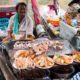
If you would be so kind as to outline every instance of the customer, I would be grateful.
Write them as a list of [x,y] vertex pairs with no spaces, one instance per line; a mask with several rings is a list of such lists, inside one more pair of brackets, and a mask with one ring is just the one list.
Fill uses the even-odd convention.
[[8,29],[8,36],[3,40],[5,40],[12,37],[12,33],[15,34],[23,34],[21,38],[23,38],[27,36],[28,35],[32,35],[33,37],[33,25],[32,20],[27,14],[27,5],[23,2],[21,2],[17,4],[16,7],[16,14],[11,17],[9,22]]

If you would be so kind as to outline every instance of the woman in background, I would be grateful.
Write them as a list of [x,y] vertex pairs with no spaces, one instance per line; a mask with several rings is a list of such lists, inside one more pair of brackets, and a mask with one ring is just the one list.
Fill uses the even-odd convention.
[[78,12],[78,9],[80,9],[80,0],[73,0],[68,4],[69,8],[67,9],[67,13],[71,14],[74,18]]
[[7,39],[12,38],[12,34],[21,34],[21,36],[22,34],[21,39],[27,37],[25,36],[29,35],[33,36],[33,23],[31,18],[29,18],[31,17],[27,15],[27,5],[23,2],[21,2],[17,4],[16,7],[16,14],[11,17],[9,21],[8,30],[8,35],[4,40],[3,38],[3,42],[5,40],[9,40]]

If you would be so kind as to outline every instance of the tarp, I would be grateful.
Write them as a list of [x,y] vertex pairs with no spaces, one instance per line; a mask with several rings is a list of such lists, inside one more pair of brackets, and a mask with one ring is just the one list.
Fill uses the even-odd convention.
[[62,21],[60,23],[60,37],[62,38],[70,41],[74,36],[77,32],[78,29],[70,26],[70,25],[67,24]]

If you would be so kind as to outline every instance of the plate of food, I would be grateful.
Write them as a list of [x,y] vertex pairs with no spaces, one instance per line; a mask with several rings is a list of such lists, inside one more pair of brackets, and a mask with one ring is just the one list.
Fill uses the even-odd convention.
[[13,63],[13,67],[17,69],[27,69],[32,67],[33,68],[34,67],[34,63],[32,59],[34,59],[35,55],[35,53],[34,55],[32,50],[17,50],[14,55],[13,57],[14,59]]
[[34,58],[34,62],[36,67],[43,69],[47,69],[53,67],[54,65],[54,63],[53,59],[45,55],[39,55],[38,57]]
[[43,43],[41,44],[40,44],[33,46],[33,50],[35,51],[37,55],[39,54],[46,53],[48,50],[48,45]]
[[[17,50],[14,54],[13,58],[15,59],[21,57],[25,58],[30,57],[32,58],[35,57],[35,55],[33,51],[34,50],[28,49],[30,50]],[[34,57],[32,57],[32,56],[33,56]]]
[[13,62],[13,64],[12,64],[15,69],[19,69],[19,70],[23,69],[27,69],[34,68],[35,67],[34,63],[31,58],[26,58],[18,57],[20,58],[16,58]]
[[56,64],[63,65],[68,65],[73,63],[73,58],[71,56],[65,55],[54,55],[53,60],[54,60]]
[[73,57],[74,61],[80,63],[80,52],[79,51],[75,51],[74,53],[73,51]]
[[56,40],[54,41],[53,42],[53,48],[56,50],[62,50],[64,46],[64,43],[60,41]]

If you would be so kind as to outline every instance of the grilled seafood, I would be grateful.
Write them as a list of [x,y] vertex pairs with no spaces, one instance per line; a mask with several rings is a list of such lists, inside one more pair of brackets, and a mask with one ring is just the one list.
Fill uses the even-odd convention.
[[30,68],[34,68],[34,64],[32,60],[30,58],[26,58],[18,57],[20,58],[16,58],[13,63],[13,66],[18,69],[25,69]]
[[54,65],[54,61],[49,57],[42,55],[39,56],[35,58],[34,57],[35,66],[40,67],[38,68],[43,68],[43,69],[52,67]]
[[35,56],[35,54],[33,52],[33,50],[20,50],[16,51],[16,53],[14,54],[14,58],[23,57],[23,58],[26,57],[24,58],[30,57],[34,55]]

